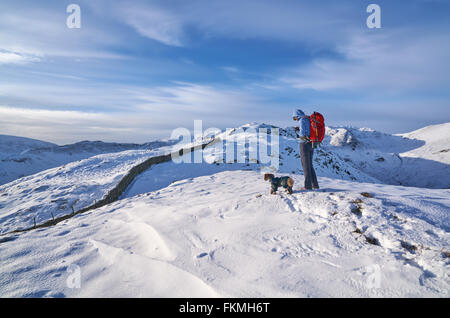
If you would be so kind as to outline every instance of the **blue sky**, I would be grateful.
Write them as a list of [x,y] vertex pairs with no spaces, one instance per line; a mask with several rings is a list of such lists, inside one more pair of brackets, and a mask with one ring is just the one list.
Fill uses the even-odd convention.
[[[103,0],[43,0],[37,1],[5,0],[0,3],[0,134],[19,135],[63,144],[83,140],[142,142],[169,136],[172,129],[179,127],[193,128],[194,119],[202,119],[204,128],[213,127],[226,128],[257,121],[286,126],[291,124],[292,109],[298,106],[307,112],[318,111],[324,113],[328,125],[347,125],[372,128],[391,133],[407,132],[428,125],[450,121],[450,2],[443,0],[336,1],[212,0],[111,1]],[[382,29],[370,29],[366,27],[367,7],[372,2],[381,6]],[[81,7],[82,29],[68,29],[66,7],[74,2]]]

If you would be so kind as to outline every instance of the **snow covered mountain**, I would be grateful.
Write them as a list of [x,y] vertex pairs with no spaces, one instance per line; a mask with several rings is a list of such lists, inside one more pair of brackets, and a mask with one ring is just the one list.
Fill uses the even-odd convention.
[[0,155],[2,158],[12,154],[20,154],[31,149],[40,148],[47,148],[57,146],[54,144],[37,140],[23,137],[10,136],[6,135],[0,135]]
[[[365,181],[375,181],[390,184],[434,188],[450,188],[450,178],[446,178],[450,173],[450,123],[440,125],[430,126],[407,134],[399,135],[384,134],[367,128],[360,129],[344,127],[328,127],[322,149],[317,150],[317,162],[320,166],[319,170],[326,175],[332,170],[335,176],[346,178],[345,173],[354,180]],[[99,141],[85,141],[63,146],[26,138],[0,135],[0,186],[19,178],[72,162],[92,157],[99,154],[115,153],[127,150],[149,150],[176,144],[179,141],[157,141],[141,144],[106,143]],[[281,129],[282,139],[281,160],[284,172],[300,171],[298,161],[298,146],[293,129]],[[270,125],[249,124],[241,127],[241,129],[252,128],[256,129],[265,127],[270,129]],[[286,159],[282,154],[288,154]]]
[[[322,190],[311,192],[295,191],[293,195],[269,195],[269,184],[263,181],[261,173],[266,167],[259,162],[221,163],[216,159],[223,157],[226,150],[222,144],[208,144],[202,155],[211,163],[181,163],[159,160],[132,179],[127,177],[151,158],[162,158],[174,151],[173,146],[164,144],[152,150],[136,149],[97,155],[15,180],[0,187],[0,296],[15,297],[139,296],[158,297],[170,296],[325,297],[331,296],[420,297],[448,297],[450,289],[449,265],[450,227],[450,193],[448,181],[448,151],[450,122],[404,135],[387,135],[368,129],[328,128],[324,146],[317,151],[315,164]],[[292,129],[280,129],[280,175],[292,175],[299,189],[303,180],[298,151],[298,143]],[[248,124],[232,131],[237,143],[246,143],[253,128],[275,128],[269,125]],[[115,201],[100,206],[96,204],[124,185],[125,189]],[[75,288],[67,281],[73,277],[74,268],[79,270],[81,288]],[[428,188],[398,186],[423,184]],[[226,138],[226,132],[215,137]],[[91,207],[83,213],[75,212]],[[183,157],[194,155],[188,152]]]
[[99,141],[84,141],[73,144],[59,146],[54,144],[27,138],[10,136],[0,134],[0,185],[5,184],[19,178],[31,175],[41,171],[60,166],[72,162],[88,158],[99,154],[112,153],[135,149],[153,149],[174,144],[178,141],[157,141],[141,144],[106,143]]
[[408,134],[398,135],[388,135],[368,129],[359,129],[345,128],[329,129],[327,133],[331,138],[329,143],[331,151],[342,156],[346,162],[351,162],[357,168],[384,183],[398,185],[431,188],[450,188],[450,141],[450,123],[427,127]]

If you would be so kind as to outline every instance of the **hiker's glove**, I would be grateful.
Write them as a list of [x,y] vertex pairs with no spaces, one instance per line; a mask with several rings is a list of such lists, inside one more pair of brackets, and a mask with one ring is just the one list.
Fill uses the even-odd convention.
[[297,132],[301,129],[297,126],[298,127],[294,127],[294,131]]
[[300,139],[303,141],[308,142],[311,140],[309,138],[305,136],[301,136]]

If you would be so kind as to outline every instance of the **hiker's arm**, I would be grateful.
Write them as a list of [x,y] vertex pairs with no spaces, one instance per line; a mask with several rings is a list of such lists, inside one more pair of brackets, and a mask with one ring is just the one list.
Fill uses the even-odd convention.
[[302,117],[300,121],[300,138],[305,141],[309,141],[310,131],[310,123],[309,118],[305,117]]

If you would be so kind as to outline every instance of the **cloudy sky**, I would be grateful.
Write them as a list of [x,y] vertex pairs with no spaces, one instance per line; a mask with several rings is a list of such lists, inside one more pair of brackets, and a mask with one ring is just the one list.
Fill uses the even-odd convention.
[[[182,127],[192,129],[194,119],[202,119],[204,127],[226,128],[257,121],[286,126],[291,124],[292,109],[298,106],[309,112],[316,110],[324,113],[328,125],[347,125],[372,128],[393,133],[407,132],[428,125],[450,121],[450,0],[392,0],[380,1],[340,0],[303,1],[297,0],[157,0],[153,1],[97,0],[1,0],[0,5],[0,134],[24,136],[63,144],[83,140],[143,142],[169,136],[173,128]],[[368,29],[366,6],[376,2],[381,8],[382,29]],[[66,24],[67,5],[77,3],[81,9],[81,29],[69,29]]]

